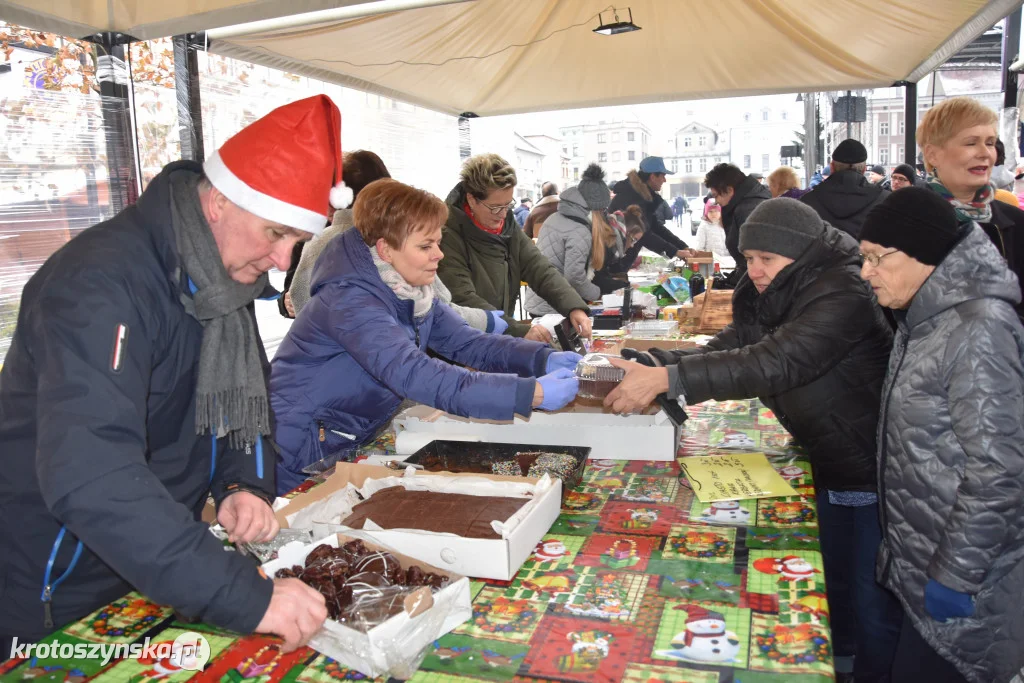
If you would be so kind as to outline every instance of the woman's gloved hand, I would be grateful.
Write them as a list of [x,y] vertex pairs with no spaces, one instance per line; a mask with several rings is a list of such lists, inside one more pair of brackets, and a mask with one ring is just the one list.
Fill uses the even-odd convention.
[[572,371],[564,368],[559,368],[541,377],[536,380],[542,393],[540,402],[534,407],[544,410],[556,410],[563,407],[574,399],[579,389],[579,382]]
[[508,322],[503,319],[504,312],[499,310],[492,310],[487,312],[493,321],[493,329],[490,330],[490,333],[499,335],[504,333],[508,327]]
[[558,369],[562,368],[573,371],[582,359],[580,354],[570,351],[552,352],[548,357],[546,364],[545,372],[550,373]]
[[944,622],[951,618],[961,618],[973,616],[974,611],[974,604],[970,595],[953,590],[933,579],[929,579],[925,589],[925,608],[935,621]]

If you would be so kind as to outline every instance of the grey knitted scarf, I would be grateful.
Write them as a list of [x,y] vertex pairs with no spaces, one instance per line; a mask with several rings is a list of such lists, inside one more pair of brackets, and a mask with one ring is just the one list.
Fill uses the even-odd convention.
[[180,171],[170,176],[172,221],[181,265],[174,280],[181,285],[183,278],[190,278],[197,291],[191,296],[186,295],[187,282],[179,298],[187,312],[204,325],[196,391],[196,434],[213,433],[229,436],[232,449],[253,444],[260,434],[269,434],[268,399],[255,324],[247,308],[269,283],[266,273],[253,285],[237,283],[227,273],[209,225],[201,209],[198,191],[199,175],[189,171]]

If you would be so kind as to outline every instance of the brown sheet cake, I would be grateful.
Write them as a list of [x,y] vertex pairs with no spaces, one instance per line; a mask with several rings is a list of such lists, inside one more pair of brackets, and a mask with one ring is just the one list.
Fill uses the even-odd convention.
[[384,529],[416,529],[435,532],[450,533],[469,538],[496,539],[501,538],[490,526],[491,521],[505,521],[527,503],[529,499],[470,495],[424,491],[412,491],[400,486],[381,489],[369,499],[358,504],[353,509],[353,513],[341,523],[355,529],[361,529],[368,518]]

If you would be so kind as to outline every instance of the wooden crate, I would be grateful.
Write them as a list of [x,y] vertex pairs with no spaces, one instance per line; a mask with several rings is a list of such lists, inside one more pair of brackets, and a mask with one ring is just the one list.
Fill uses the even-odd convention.
[[714,334],[721,330],[732,322],[732,290],[713,290],[714,280],[708,279],[707,284],[707,291],[693,298],[693,307],[680,309],[682,316],[679,320],[680,331]]

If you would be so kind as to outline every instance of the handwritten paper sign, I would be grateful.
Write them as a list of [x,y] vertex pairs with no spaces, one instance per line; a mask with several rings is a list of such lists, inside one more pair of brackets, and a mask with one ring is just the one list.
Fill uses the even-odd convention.
[[795,496],[799,495],[778,473],[768,461],[764,453],[739,453],[732,455],[706,456],[683,458],[680,463],[697,498],[702,502]]

